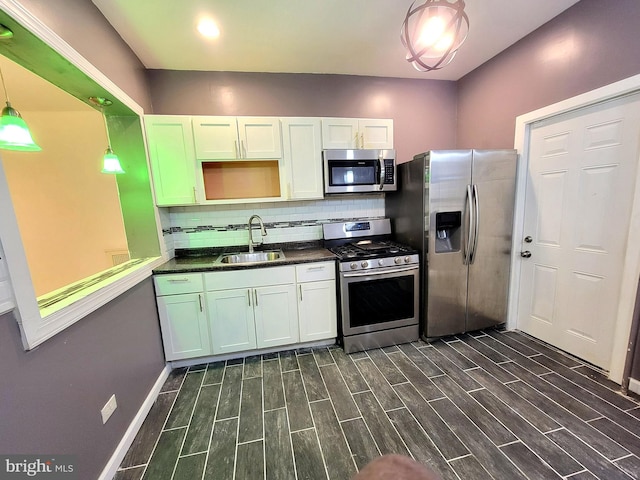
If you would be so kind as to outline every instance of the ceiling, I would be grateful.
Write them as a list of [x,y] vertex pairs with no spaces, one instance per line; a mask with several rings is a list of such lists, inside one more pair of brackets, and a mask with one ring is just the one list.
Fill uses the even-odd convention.
[[[469,35],[453,62],[442,70],[425,73],[416,71],[404,58],[405,52],[400,40],[400,28],[412,0],[190,0],[186,2],[171,0],[92,0],[115,29],[148,69],[343,74],[386,77],[457,80],[574,4],[579,0],[466,0],[466,10],[470,23]],[[221,30],[220,38],[214,40],[204,39],[196,30],[196,22],[204,16],[213,18]]]

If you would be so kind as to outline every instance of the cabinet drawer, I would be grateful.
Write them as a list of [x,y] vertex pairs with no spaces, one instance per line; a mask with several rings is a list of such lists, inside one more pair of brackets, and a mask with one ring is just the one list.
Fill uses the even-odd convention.
[[174,274],[170,275],[162,275],[154,276],[155,287],[157,296],[200,292],[204,291],[202,274]]
[[330,280],[335,279],[335,264],[332,260],[327,262],[302,264],[296,266],[296,278],[298,283],[301,283],[315,281]]
[[245,270],[237,270],[222,272],[212,272],[204,274],[206,291],[218,290],[224,290],[238,288],[246,288],[295,283],[295,270],[293,266],[284,266],[280,267],[270,267]]

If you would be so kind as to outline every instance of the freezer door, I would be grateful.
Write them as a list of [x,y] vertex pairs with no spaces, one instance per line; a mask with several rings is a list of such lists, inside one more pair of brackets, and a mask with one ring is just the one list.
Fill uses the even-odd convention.
[[510,260],[515,194],[515,182],[517,155],[515,150],[500,150],[496,151],[474,150],[473,154],[472,177],[475,199],[478,206],[477,217],[478,221],[474,255],[469,269],[467,330],[475,330],[506,322],[508,288],[510,268]]
[[[466,194],[467,186],[471,184],[471,149],[458,151],[429,151],[429,203],[430,227],[427,267],[428,271],[427,288],[427,299],[425,303],[425,327],[424,336],[430,338],[465,332],[465,326],[468,266],[464,264],[465,247],[467,242],[469,214],[467,206]],[[437,220],[448,228],[438,233],[437,228]],[[460,212],[460,226],[456,228],[457,219],[455,212]]]

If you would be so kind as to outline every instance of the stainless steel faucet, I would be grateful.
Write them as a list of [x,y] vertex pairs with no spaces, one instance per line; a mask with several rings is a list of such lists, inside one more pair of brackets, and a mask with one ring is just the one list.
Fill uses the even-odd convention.
[[[249,219],[248,223],[249,239],[249,244],[248,242],[249,249],[249,253],[253,253],[254,249],[254,243],[252,237],[252,222],[256,219],[258,220],[260,227],[262,236],[266,236],[267,232],[265,228],[262,220],[260,216],[256,215],[252,215]],[[255,245],[259,245],[262,244],[262,240],[261,242],[256,242]]]

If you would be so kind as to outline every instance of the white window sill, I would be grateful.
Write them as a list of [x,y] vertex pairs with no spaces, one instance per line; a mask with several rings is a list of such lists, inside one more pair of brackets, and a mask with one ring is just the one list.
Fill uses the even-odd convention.
[[[32,349],[104,305],[151,276],[154,268],[167,260],[162,257],[153,257],[153,258],[133,260],[97,275],[77,283],[89,285],[68,295],[60,295],[62,298],[39,310],[41,319],[37,322],[30,321],[27,327],[24,321],[20,321],[25,349]],[[73,286],[68,286],[43,297],[49,298],[56,294],[60,294]],[[38,299],[42,303],[43,296]]]

